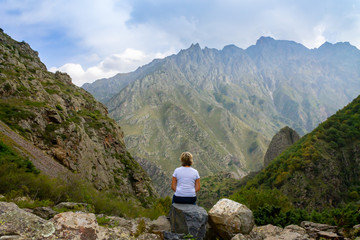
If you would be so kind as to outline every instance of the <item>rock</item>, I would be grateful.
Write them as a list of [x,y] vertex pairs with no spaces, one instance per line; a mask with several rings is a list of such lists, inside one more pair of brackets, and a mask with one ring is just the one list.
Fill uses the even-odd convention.
[[180,233],[174,233],[166,231],[164,231],[162,237],[165,240],[180,240],[184,239],[185,235],[186,234]]
[[88,212],[89,211],[89,207],[87,203],[82,203],[66,202],[62,202],[58,204],[53,208],[57,209],[68,210],[75,211],[79,211]]
[[0,233],[1,239],[41,239],[50,236],[55,230],[53,224],[33,214],[27,212],[19,208],[16,204],[12,203],[4,202],[0,202]]
[[136,238],[136,240],[161,240],[161,237],[159,235],[148,233],[144,233],[146,234],[143,234]]
[[56,215],[51,221],[55,227],[55,231],[54,235],[62,239],[85,239],[94,240],[98,238],[99,227],[97,223],[95,215],[91,213],[87,213],[77,212],[78,213],[70,212],[65,212]]
[[323,239],[321,238],[328,239],[333,239],[335,240],[342,239],[344,238],[335,233],[331,232],[319,231],[317,234],[318,238]]
[[306,233],[305,229],[295,225],[292,225],[285,227],[285,229],[269,224],[269,225],[262,226],[258,227],[254,227],[252,231],[248,234],[239,234],[235,236],[232,240],[306,240],[310,239],[308,235]]
[[153,231],[171,231],[171,226],[170,221],[165,217],[167,216],[161,216],[157,218],[159,219],[154,220],[150,222],[150,229],[153,229]]
[[295,225],[291,225],[287,226],[283,229],[286,230],[293,232],[296,232],[300,234],[304,235],[306,234],[306,230],[303,228],[299,226]]
[[59,213],[55,211],[49,207],[39,207],[35,208],[32,212],[34,214],[42,218],[47,220],[53,217],[57,214]]
[[244,205],[228,199],[221,199],[210,209],[209,214],[209,222],[222,239],[230,239],[239,233],[248,234],[252,229],[254,225],[254,218],[251,210]]
[[197,239],[204,239],[206,232],[206,224],[208,219],[208,215],[205,209],[196,205],[186,204],[181,204],[173,203],[170,210],[170,214],[171,231],[175,233],[179,233],[190,234]]
[[264,167],[265,167],[282,152],[287,148],[300,139],[300,137],[296,131],[286,126],[286,127],[282,128],[272,139],[270,143],[266,153],[264,157]]
[[270,225],[272,224],[268,224],[268,225],[257,227],[254,228],[253,231],[254,234],[261,237],[263,239],[268,238],[272,238],[278,236],[282,233],[283,229],[281,227]]
[[[309,236],[313,238],[320,238],[320,235],[328,235],[324,233],[326,232],[331,233],[336,233],[337,229],[337,227],[335,226],[331,226],[331,225],[315,223],[307,221],[303,221],[301,224],[301,228],[302,226],[306,231]],[[335,238],[331,238],[329,239],[333,239]]]

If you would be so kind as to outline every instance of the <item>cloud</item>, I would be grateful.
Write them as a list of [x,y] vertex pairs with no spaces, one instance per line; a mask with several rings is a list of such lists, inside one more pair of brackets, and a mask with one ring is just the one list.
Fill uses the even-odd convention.
[[133,49],[127,49],[122,53],[118,54],[114,54],[108,57],[107,57],[98,64],[94,66],[88,67],[85,71],[81,64],[73,63],[67,63],[60,67],[59,68],[55,67],[50,68],[50,71],[54,72],[59,71],[68,73],[71,77],[74,84],[81,87],[84,83],[90,83],[98,79],[103,78],[108,78],[113,76],[121,72],[128,72],[136,70],[140,66],[149,63],[152,59],[157,58],[162,58],[170,54],[170,52],[164,53],[156,53],[148,55],[143,52],[139,50]]
[[257,39],[262,36],[271,36],[277,39],[291,40],[301,43],[310,48],[318,47],[322,42],[327,41],[334,43],[340,41],[348,41],[360,48],[360,2],[356,0],[348,0],[344,2],[336,0],[327,0],[325,5],[322,1],[305,0],[301,1],[275,0],[271,1],[263,0],[215,0],[211,1],[201,0],[196,1],[180,0],[107,0],[97,1],[79,0],[66,2],[59,0],[0,0],[0,22],[4,31],[19,41],[25,40],[35,49],[48,67],[69,72],[78,85],[86,81],[93,81],[95,77],[107,77],[120,72],[133,71],[139,66],[149,62],[155,57],[174,53],[188,47],[193,43],[220,49],[225,45],[234,44],[242,48],[255,44]]

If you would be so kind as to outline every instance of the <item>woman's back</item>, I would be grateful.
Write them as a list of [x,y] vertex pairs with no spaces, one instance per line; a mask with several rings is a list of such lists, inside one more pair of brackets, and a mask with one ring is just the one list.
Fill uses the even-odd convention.
[[200,178],[198,171],[191,167],[187,167],[181,166],[183,167],[176,168],[173,175],[177,180],[177,185],[175,194],[176,196],[187,197],[192,197],[196,196],[195,189],[195,181]]

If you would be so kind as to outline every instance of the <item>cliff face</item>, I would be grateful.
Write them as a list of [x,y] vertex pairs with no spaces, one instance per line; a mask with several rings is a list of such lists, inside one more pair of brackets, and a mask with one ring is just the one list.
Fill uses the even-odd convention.
[[295,130],[292,129],[286,126],[286,127],[282,128],[272,139],[270,143],[267,151],[264,157],[264,167],[265,167],[282,152],[287,148],[293,144],[300,139],[300,137]]
[[97,189],[112,189],[124,196],[134,196],[142,201],[157,196],[149,178],[137,162],[131,156],[125,147],[122,130],[115,122],[107,116],[107,109],[84,90],[72,84],[69,75],[58,72],[54,73],[48,72],[45,65],[40,61],[37,52],[33,51],[27,43],[14,41],[0,30],[0,120],[56,161],[60,163],[73,173],[77,173],[83,178],[93,183]]

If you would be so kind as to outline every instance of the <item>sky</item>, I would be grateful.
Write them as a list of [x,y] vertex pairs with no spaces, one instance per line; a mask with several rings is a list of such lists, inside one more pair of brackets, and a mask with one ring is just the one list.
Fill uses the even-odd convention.
[[0,28],[17,41],[25,41],[35,50],[39,52],[40,59],[44,62],[49,70],[67,72],[72,78],[74,84],[80,86],[87,82],[92,82],[98,79],[111,77],[119,73],[131,72],[157,58],[163,58],[187,48],[193,43],[199,43],[202,48],[206,47],[220,49],[227,45],[232,44],[244,49],[254,44],[262,36],[270,36],[279,40],[293,40],[309,48],[317,48],[326,41],[331,43],[348,42],[360,49],[360,0],[205,0],[40,0],[0,0]]

